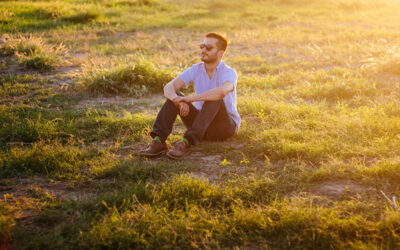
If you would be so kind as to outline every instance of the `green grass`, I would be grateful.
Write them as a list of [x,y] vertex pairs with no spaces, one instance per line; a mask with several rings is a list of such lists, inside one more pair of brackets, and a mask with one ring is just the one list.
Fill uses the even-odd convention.
[[[155,118],[156,117],[143,113],[132,114],[124,109],[117,115],[103,109],[90,109],[84,112],[71,110],[72,109],[64,106],[65,110],[60,109],[59,101],[65,105],[69,100],[67,97],[54,95],[50,92],[41,96],[38,102],[42,103],[42,107],[38,106],[33,108],[28,105],[24,104],[14,107],[0,106],[0,113],[3,119],[0,123],[1,146],[18,143],[30,143],[42,140],[47,141],[58,141],[65,142],[77,140],[83,142],[90,143],[94,141],[103,141],[109,139],[117,141],[123,144],[128,144],[140,140],[148,131]],[[50,111],[46,110],[48,106],[53,106],[58,110]],[[26,89],[18,88],[18,91],[25,93]],[[12,95],[11,90],[6,93]]]
[[[35,225],[50,231],[48,236],[40,235],[31,231],[20,231],[15,235],[28,238],[22,239],[22,247],[54,247],[63,244],[71,244],[76,247],[91,248],[159,248],[179,245],[184,248],[209,247],[257,246],[266,245],[273,248],[297,248],[306,247],[310,249],[333,248],[347,248],[375,246],[386,248],[395,247],[399,237],[393,234],[398,226],[398,213],[381,207],[377,208],[372,201],[360,199],[339,201],[334,206],[328,201],[316,197],[312,200],[299,196],[284,200],[257,200],[258,194],[251,192],[255,186],[263,185],[262,177],[250,182],[242,178],[239,183],[222,183],[214,186],[204,179],[197,180],[179,175],[160,185],[129,184],[120,186],[121,191],[101,196],[101,199],[80,203],[72,202],[44,210],[35,221]],[[63,222],[69,217],[68,212],[83,215],[75,218],[73,223]],[[352,218],[346,218],[348,213],[352,214]],[[377,212],[383,208],[384,213]],[[241,196],[238,191],[247,195]],[[49,235],[54,239],[49,241]],[[64,237],[62,232],[67,233]],[[251,200],[251,204],[246,203]]]
[[132,142],[140,140],[142,138],[142,134],[148,130],[155,118],[144,114],[135,114],[133,115],[129,112],[123,111],[122,117],[117,117],[113,114],[109,112],[98,112],[98,110],[88,110],[83,119],[76,120],[75,127],[74,129],[79,136],[88,140],[103,140],[109,138],[113,138],[117,140],[122,138],[124,140],[128,142]]
[[[7,248],[26,249],[104,249],[157,248],[300,249],[397,249],[400,241],[398,201],[400,131],[399,70],[399,2],[390,0],[377,2],[368,0],[347,1],[313,0],[235,1],[127,0],[100,1],[62,0],[56,1],[0,1],[0,177],[0,192],[5,193],[0,202],[0,236]],[[164,157],[145,159],[137,156],[135,152],[150,140],[149,132],[163,102],[162,87],[185,69],[198,62],[203,33],[218,31],[226,33],[232,42],[223,60],[238,72],[238,110],[243,119],[239,133],[227,142],[205,142],[193,148],[193,155],[182,161],[171,161]],[[167,144],[182,138],[184,130],[180,119]],[[390,199],[396,198],[398,203],[385,199],[382,192]],[[189,96],[194,89],[190,88],[184,91]]]
[[[288,158],[301,159],[318,162],[329,158],[333,155],[337,158],[344,159],[363,156],[374,157],[381,155],[391,156],[397,154],[396,146],[398,142],[395,136],[398,132],[399,128],[396,122],[397,118],[386,114],[383,108],[366,108],[352,109],[341,106],[329,107],[322,104],[318,105],[312,105],[303,103],[295,104],[289,104],[285,102],[267,101],[253,98],[242,103],[242,114],[253,115],[258,122],[249,124],[245,121],[243,125],[245,131],[241,134],[246,141],[251,140],[254,146],[250,148],[253,155],[263,153],[275,160]],[[385,123],[378,122],[385,119]],[[336,113],[340,110],[340,116]],[[263,130],[259,129],[261,124]]]
[[54,58],[54,57],[43,54],[35,54],[37,55],[25,56],[21,57],[19,60],[20,65],[24,68],[27,69],[36,70],[44,72],[45,71],[49,71],[54,69],[56,64],[60,61]]
[[[392,233],[398,225],[398,212],[386,211],[383,217],[378,220],[360,216],[363,206],[366,213],[374,213],[375,209],[371,203],[363,205],[365,201],[344,201],[339,203],[334,207],[328,204],[313,205],[309,200],[302,198],[294,198],[283,201],[273,200],[268,205],[261,201],[255,201],[249,205],[244,205],[242,200],[235,192],[238,188],[232,185],[211,185],[206,181],[181,176],[173,179],[157,188],[144,187],[131,189],[130,193],[133,197],[126,196],[121,203],[115,205],[116,198],[111,199],[111,204],[103,201],[102,216],[94,219],[88,230],[76,244],[82,247],[109,248],[164,248],[178,245],[185,248],[194,248],[248,246],[267,245],[274,248],[291,248],[306,247],[310,249],[333,248],[344,248],[356,245],[364,247],[377,244],[382,247],[394,247],[398,238]],[[243,183],[240,188],[242,192],[248,191],[253,186]],[[78,208],[83,213],[95,214],[95,210],[90,212],[82,207]],[[354,215],[350,219],[345,219],[345,215],[350,212]],[[255,196],[248,195],[245,200],[251,200]],[[145,189],[147,194],[143,195]],[[383,236],[386,240],[382,241]]]
[[60,179],[75,179],[84,178],[89,173],[96,170],[97,168],[101,168],[103,164],[110,164],[112,159],[107,156],[102,152],[95,149],[80,149],[79,147],[69,146],[64,146],[56,142],[50,145],[42,141],[33,144],[29,147],[14,146],[8,150],[2,152],[0,164],[0,175],[2,178],[15,176],[24,177],[39,174]]
[[141,183],[150,182],[155,182],[163,180],[176,173],[188,171],[196,167],[185,164],[175,164],[171,162],[162,162],[154,164],[150,162],[135,158],[132,158],[127,160],[123,161],[111,168],[104,169],[99,172],[97,178],[116,178],[121,179],[128,182],[136,182]]
[[15,225],[15,221],[14,220],[11,216],[1,215],[0,216],[0,233],[2,240],[2,242],[7,242],[9,237],[10,237],[10,232],[11,228]]
[[116,95],[124,95],[138,97],[146,95],[153,92],[159,92],[167,82],[173,79],[173,74],[171,70],[163,69],[155,65],[150,61],[139,58],[135,64],[97,65],[94,64],[86,67],[81,76],[80,84],[93,94]]
[[9,56],[16,55],[20,66],[25,69],[30,70],[36,70],[41,72],[54,70],[56,67],[60,65],[61,61],[60,57],[66,55],[67,51],[65,47],[61,44],[54,47],[46,44],[41,37],[37,37],[31,36],[25,37],[21,36],[6,43],[0,47],[0,56]]
[[24,142],[32,142],[41,139],[55,139],[57,136],[57,132],[56,125],[58,124],[59,120],[56,118],[53,119],[49,117],[49,113],[44,111],[42,114],[40,108],[31,108],[28,106],[20,106],[17,108],[7,108],[5,105],[1,106],[2,121],[1,128],[2,140],[2,144],[9,142],[17,141]]
[[100,14],[94,11],[88,11],[86,12],[82,12],[67,16],[62,17],[62,20],[65,21],[75,23],[87,23],[92,21],[98,18]]

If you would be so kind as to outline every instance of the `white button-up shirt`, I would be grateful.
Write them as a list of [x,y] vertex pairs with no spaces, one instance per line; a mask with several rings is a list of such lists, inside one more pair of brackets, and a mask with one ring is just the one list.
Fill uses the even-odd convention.
[[[237,110],[236,94],[237,80],[237,73],[230,67],[221,61],[214,71],[212,78],[210,79],[207,73],[205,68],[204,63],[195,64],[191,67],[187,69],[182,73],[178,77],[184,81],[186,87],[188,87],[190,83],[194,85],[196,95],[203,93],[213,88],[220,87],[223,83],[227,81],[231,82],[234,86],[234,90],[230,92],[223,98],[227,111],[228,115],[233,119],[237,126],[237,130],[239,129],[241,120],[240,116]],[[204,101],[192,102],[196,109],[201,110]]]

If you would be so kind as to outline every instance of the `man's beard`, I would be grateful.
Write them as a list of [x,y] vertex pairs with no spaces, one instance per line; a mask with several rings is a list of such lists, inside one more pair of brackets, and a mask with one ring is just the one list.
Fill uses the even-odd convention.
[[216,55],[213,57],[209,55],[208,54],[208,58],[207,59],[203,59],[203,56],[201,59],[203,62],[208,63],[213,63],[217,61],[218,59],[217,55]]

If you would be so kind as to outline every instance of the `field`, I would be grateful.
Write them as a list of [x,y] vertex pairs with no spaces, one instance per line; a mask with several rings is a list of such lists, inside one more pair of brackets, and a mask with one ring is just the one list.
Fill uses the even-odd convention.
[[[0,1],[0,249],[161,249],[165,248],[188,249],[400,249],[400,184],[400,2],[396,0],[197,0],[79,0],[33,1]],[[212,31],[223,32],[232,40],[223,60],[238,72],[238,109],[243,121],[238,135],[224,142],[204,142],[193,148],[193,153],[182,161],[169,160],[164,156],[148,159],[137,156],[136,152],[151,140],[149,134],[156,115],[163,103],[162,86],[200,59],[199,45],[204,34]],[[169,146],[179,140],[185,131],[180,119],[168,141]],[[190,87],[185,93],[192,94]]]

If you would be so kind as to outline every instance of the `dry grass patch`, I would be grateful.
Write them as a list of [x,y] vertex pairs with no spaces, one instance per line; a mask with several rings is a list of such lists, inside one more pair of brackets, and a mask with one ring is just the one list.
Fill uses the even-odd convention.
[[138,58],[133,58],[137,63],[121,62],[111,62],[103,64],[92,63],[84,66],[83,70],[80,76],[79,84],[90,92],[96,95],[102,94],[107,95],[124,95],[136,97],[147,95],[149,93],[162,91],[164,85],[173,79],[174,74],[172,70],[159,67],[151,61],[140,57]]
[[386,40],[381,39],[378,43],[374,44],[375,43],[370,43],[367,48],[365,59],[362,62],[363,64],[361,68],[367,72],[371,71],[377,73],[387,73],[395,75],[400,76],[400,47],[396,45],[392,45],[388,44]]
[[19,65],[26,69],[41,71],[41,72],[54,70],[54,69],[62,64],[62,57],[67,55],[68,51],[62,43],[58,45],[54,46],[49,45],[44,41],[42,37],[36,37],[32,35],[24,36],[21,35],[11,39],[0,47],[0,56],[10,56],[14,55],[18,58]]

